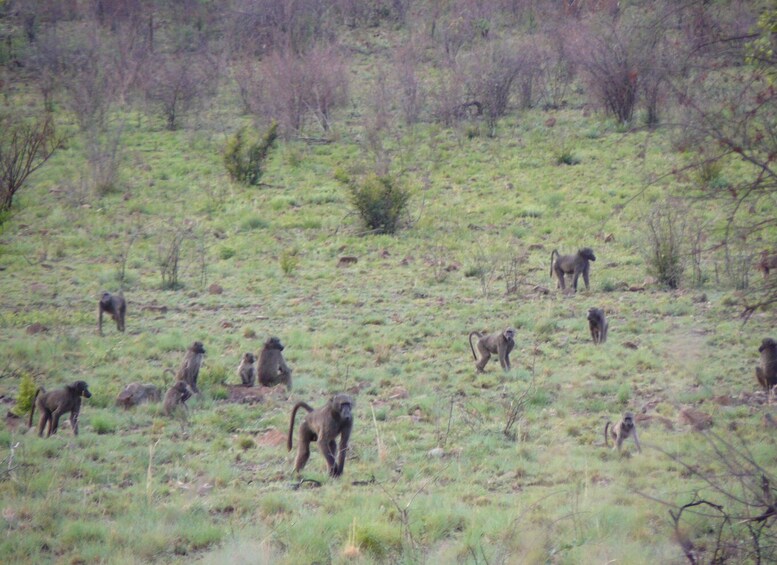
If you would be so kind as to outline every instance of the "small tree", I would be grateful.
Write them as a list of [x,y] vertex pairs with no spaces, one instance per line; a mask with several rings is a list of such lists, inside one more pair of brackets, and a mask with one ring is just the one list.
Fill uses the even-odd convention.
[[686,251],[688,234],[688,212],[675,202],[665,202],[657,205],[652,209],[645,222],[645,235],[647,242],[645,252],[646,264],[651,275],[655,276],[662,283],[673,289],[679,288],[687,257]]
[[344,181],[348,186],[351,202],[366,225],[376,233],[392,234],[396,232],[409,200],[409,191],[405,189],[397,179],[389,175],[380,176],[372,172],[359,181],[341,176],[340,180]]
[[252,186],[258,185],[263,173],[263,165],[269,151],[277,138],[278,122],[273,122],[261,139],[253,141],[246,140],[248,131],[244,127],[228,140],[224,154],[224,163],[228,173],[233,180]]

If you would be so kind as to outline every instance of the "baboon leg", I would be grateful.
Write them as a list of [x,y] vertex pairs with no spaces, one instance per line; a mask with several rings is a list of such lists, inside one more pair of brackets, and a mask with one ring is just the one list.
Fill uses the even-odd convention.
[[478,372],[484,372],[485,365],[489,362],[491,354],[482,342],[483,341],[478,341],[477,347],[481,357],[480,361],[477,362],[476,365]]
[[336,441],[333,439],[326,443],[320,443],[319,447],[322,454],[325,458],[329,476],[338,476],[338,471],[335,456],[337,449]]
[[634,439],[638,452],[641,453],[641,447],[639,441],[637,431],[635,426],[632,433],[634,437]]
[[761,367],[756,367],[756,373],[757,379],[759,383],[764,389],[769,389],[768,384],[765,373],[764,372]]
[[39,437],[43,437],[45,427],[49,422],[50,418],[50,414],[48,414],[45,408],[41,410],[41,414],[38,427],[38,433]]
[[52,414],[49,430],[49,436],[56,433],[58,429],[58,425],[62,412],[56,409]]
[[316,436],[309,427],[307,423],[303,421],[300,427],[298,435],[298,453],[295,462],[295,472],[299,472],[306,464],[310,456],[310,442],[315,441]]
[[345,428],[341,434],[338,456],[337,465],[337,475],[343,474],[344,468],[345,460],[347,453],[350,434],[350,428]]
[[591,289],[590,288],[589,281],[589,274],[588,269],[583,269],[582,273],[586,289],[587,290]]
[[78,412],[74,410],[71,414],[69,419],[70,419],[71,426],[75,435],[78,435]]
[[562,291],[565,290],[565,275],[563,271],[558,266],[558,262],[556,265],[556,273],[558,281],[557,287],[561,286],[560,287]]

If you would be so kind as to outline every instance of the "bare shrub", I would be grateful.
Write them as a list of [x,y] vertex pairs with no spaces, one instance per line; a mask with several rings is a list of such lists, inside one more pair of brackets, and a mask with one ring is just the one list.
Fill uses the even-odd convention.
[[165,290],[178,290],[184,286],[180,281],[183,260],[188,264],[198,263],[200,270],[200,285],[204,287],[206,282],[207,258],[207,248],[204,235],[193,220],[184,220],[178,223],[172,221],[158,232],[159,240],[157,248],[157,262],[161,277],[161,288]]
[[654,276],[663,284],[673,289],[679,288],[684,271],[687,255],[689,220],[687,208],[677,201],[670,200],[655,204],[645,220],[644,231],[645,245],[643,252],[649,273]]
[[[529,63],[533,63],[536,67],[532,74],[537,93],[537,101],[541,103],[547,108],[560,108],[565,101],[571,84],[575,76],[576,70],[573,59],[568,52],[564,35],[565,28],[557,28],[549,31],[543,35],[538,37],[525,47],[525,56]],[[531,105],[531,94],[526,94],[524,85],[522,95],[522,106],[527,107]]]
[[418,122],[425,103],[425,93],[423,85],[417,71],[420,55],[415,44],[411,43],[398,48],[394,56],[394,74],[399,95],[399,104],[405,123],[410,125]]
[[106,194],[115,189],[122,158],[122,148],[121,141],[123,130],[123,123],[112,127],[105,123],[102,128],[86,131],[86,138],[87,160],[91,176],[91,184],[94,191],[101,196]]

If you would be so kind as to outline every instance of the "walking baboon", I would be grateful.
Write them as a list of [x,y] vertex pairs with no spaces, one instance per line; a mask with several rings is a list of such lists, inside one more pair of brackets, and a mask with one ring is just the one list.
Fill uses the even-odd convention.
[[198,341],[194,341],[187,351],[181,366],[176,376],[176,380],[186,382],[194,393],[200,392],[197,386],[197,380],[199,372],[205,352],[202,342]]
[[245,353],[238,368],[238,373],[241,379],[242,384],[247,387],[253,387],[256,380],[256,368],[254,365],[256,359],[253,353]]
[[88,398],[92,396],[85,381],[78,380],[58,390],[47,392],[41,387],[36,390],[31,409],[28,425],[32,426],[33,418],[36,405],[41,413],[38,428],[38,435],[42,438],[44,426],[48,423],[47,437],[57,432],[59,420],[63,414],[70,412],[69,418],[74,435],[78,435],[78,419],[82,397]]
[[126,302],[122,294],[114,295],[106,291],[103,292],[98,304],[98,333],[103,336],[102,325],[103,313],[106,312],[115,320],[119,331],[124,332],[125,328]]
[[607,422],[604,429],[605,443],[608,448],[610,436],[615,442],[614,446],[620,453],[623,442],[629,437],[633,436],[634,441],[639,452],[641,453],[641,449],[638,437],[636,426],[632,412],[625,412],[622,419],[608,431],[608,428],[613,425],[611,421]]
[[151,384],[146,384],[134,382],[127,385],[123,391],[119,393],[116,399],[116,405],[121,406],[127,409],[145,402],[155,402],[159,401],[161,397],[161,393],[155,385]]
[[185,403],[192,395],[192,392],[188,384],[182,380],[179,380],[172,385],[165,394],[163,405],[163,411],[166,416],[171,416],[177,411],[179,406],[185,411],[187,407]]
[[[327,469],[330,476],[337,477],[343,473],[346,454],[349,438],[352,430],[353,420],[352,410],[353,402],[349,395],[341,393],[333,396],[324,407],[314,410],[304,402],[298,402],[293,408],[291,415],[287,446],[291,452],[293,431],[297,410],[301,407],[308,411],[298,433],[298,451],[295,462],[295,472],[300,472],[310,458],[310,442],[315,441],[326,461]],[[339,434],[340,443],[338,448],[336,439]]]
[[608,322],[603,309],[595,308],[590,308],[587,317],[589,323],[589,327],[593,341],[596,345],[606,342],[608,329]]
[[[515,344],[514,340],[515,332],[514,328],[508,328],[503,331],[484,335],[479,332],[474,331],[469,334],[469,341],[478,372],[484,372],[484,368],[488,362],[492,354],[497,354],[499,358],[500,364],[505,371],[509,371],[511,367],[510,364],[509,356]],[[477,347],[482,358],[478,362],[472,342],[472,335],[478,336]]]
[[[561,255],[554,249],[551,254],[551,264],[550,275],[553,279],[554,271],[558,279],[558,284],[563,291],[566,288],[565,283],[565,274],[573,274],[573,280],[572,284],[575,291],[577,291],[578,279],[582,273],[584,281],[587,291],[589,288],[589,281],[590,261],[595,261],[596,258],[591,248],[586,247],[579,250],[576,254],[570,255]],[[557,258],[554,264],[554,254]]]
[[285,384],[288,389],[292,389],[292,371],[285,363],[282,353],[284,347],[278,337],[271,337],[265,343],[259,357],[258,370],[258,374],[259,382],[265,386],[273,386],[280,383]]
[[770,255],[768,251],[764,250],[761,253],[760,258],[755,267],[762,272],[765,279],[769,277],[770,271],[772,269],[777,269],[777,254],[772,254]]
[[761,366],[756,368],[756,374],[759,384],[768,391],[777,384],[777,342],[771,338],[764,338],[759,348]]

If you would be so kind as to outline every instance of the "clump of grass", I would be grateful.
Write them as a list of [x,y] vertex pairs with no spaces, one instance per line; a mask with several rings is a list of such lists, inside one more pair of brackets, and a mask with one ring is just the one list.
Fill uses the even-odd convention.
[[241,222],[240,227],[241,231],[245,232],[254,230],[259,229],[263,229],[267,228],[269,224],[264,220],[258,216],[252,215],[245,219]]
[[300,262],[299,251],[296,247],[285,248],[280,255],[279,262],[282,272],[287,276],[292,275],[296,270]]
[[234,248],[228,247],[222,247],[219,252],[219,255],[222,260],[227,260],[235,256],[236,252]]
[[97,413],[92,416],[90,420],[91,426],[95,433],[99,435],[114,434],[118,426],[114,417],[108,414],[102,413]]
[[242,450],[246,451],[255,447],[256,447],[256,443],[251,436],[242,436],[238,438],[238,445]]

